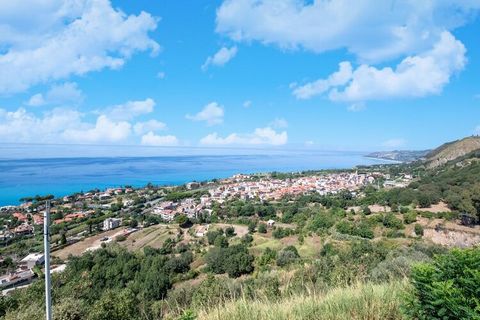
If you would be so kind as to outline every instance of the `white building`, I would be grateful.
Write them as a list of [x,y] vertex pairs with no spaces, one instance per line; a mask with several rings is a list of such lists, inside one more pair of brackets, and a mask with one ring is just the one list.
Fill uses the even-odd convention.
[[23,258],[20,262],[24,265],[29,269],[31,269],[35,267],[36,265],[40,265],[44,263],[44,254],[40,253],[32,253]]
[[108,218],[104,220],[103,225],[103,230],[110,230],[116,228],[120,226],[122,220],[118,218]]

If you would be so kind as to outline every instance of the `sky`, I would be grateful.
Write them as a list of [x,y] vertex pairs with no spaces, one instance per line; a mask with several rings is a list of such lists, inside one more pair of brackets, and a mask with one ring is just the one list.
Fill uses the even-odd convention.
[[345,0],[320,1],[282,0],[169,1],[165,0],[32,0],[28,1],[0,1],[0,144],[56,144],[65,150],[74,145],[131,146],[221,149],[227,148],[359,150],[429,149],[448,141],[480,133],[480,0],[405,1]]

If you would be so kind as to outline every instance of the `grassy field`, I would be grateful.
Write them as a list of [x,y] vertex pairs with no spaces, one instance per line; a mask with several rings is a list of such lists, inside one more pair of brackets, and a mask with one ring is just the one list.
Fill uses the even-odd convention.
[[321,320],[398,320],[403,319],[400,309],[402,291],[407,287],[405,283],[390,283],[392,284],[378,285],[366,284],[353,287],[335,289],[322,296],[311,295],[307,296],[295,296],[274,302],[257,299],[253,301],[244,299],[208,310],[201,311],[198,315],[198,320],[220,320],[224,319],[237,320],[249,319],[254,320],[291,320],[295,319],[304,320],[316,319]]
[[120,245],[126,247],[128,250],[133,251],[140,250],[147,246],[154,248],[159,248],[162,246],[166,239],[175,237],[177,233],[177,229],[172,226],[162,225],[155,225],[134,233],[129,236],[125,241],[119,242]]
[[101,239],[106,237],[109,238],[113,238],[118,235],[123,233],[126,228],[117,228],[117,229],[106,231],[90,237],[59,250],[52,252],[53,256],[66,260],[69,255],[78,256],[83,254],[86,250],[91,249],[99,248],[101,245]]

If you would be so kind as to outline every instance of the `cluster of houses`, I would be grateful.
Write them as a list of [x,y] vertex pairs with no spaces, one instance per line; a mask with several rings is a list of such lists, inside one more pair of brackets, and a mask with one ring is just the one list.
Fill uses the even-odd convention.
[[228,200],[235,198],[246,200],[258,199],[261,201],[278,200],[287,195],[298,195],[316,192],[322,195],[334,194],[342,190],[348,190],[352,192],[367,184],[371,184],[375,182],[375,174],[356,173],[335,173],[316,176],[301,177],[288,179],[275,179],[267,177],[259,179],[252,179],[252,176],[246,175],[236,175],[231,178],[223,180],[220,184],[209,190],[209,194],[201,196],[199,200],[192,198],[183,199],[179,202],[167,201],[161,202],[154,207],[153,213],[160,216],[164,221],[172,221],[176,215],[184,214],[191,218],[196,217],[201,213],[211,213],[211,207],[214,202],[221,204]]

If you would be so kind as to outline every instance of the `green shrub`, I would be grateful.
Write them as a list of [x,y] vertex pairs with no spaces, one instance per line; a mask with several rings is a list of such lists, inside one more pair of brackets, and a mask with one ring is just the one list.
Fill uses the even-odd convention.
[[419,224],[415,224],[414,229],[416,235],[420,237],[424,235],[424,230],[423,226]]
[[403,229],[404,227],[402,221],[396,217],[393,213],[388,213],[384,215],[383,220],[383,225],[388,228],[395,229]]
[[263,233],[263,234],[267,233],[267,228],[265,224],[264,223],[260,223],[258,226],[257,230],[259,233]]
[[455,249],[444,255],[435,256],[433,263],[425,263],[419,264],[413,268],[412,272],[411,281],[414,289],[407,301],[407,306],[405,310],[407,314],[416,319],[443,319],[447,320],[460,319],[480,319],[480,248],[472,249]]
[[408,212],[403,214],[405,224],[410,224],[416,222],[417,218],[417,213],[413,211]]

